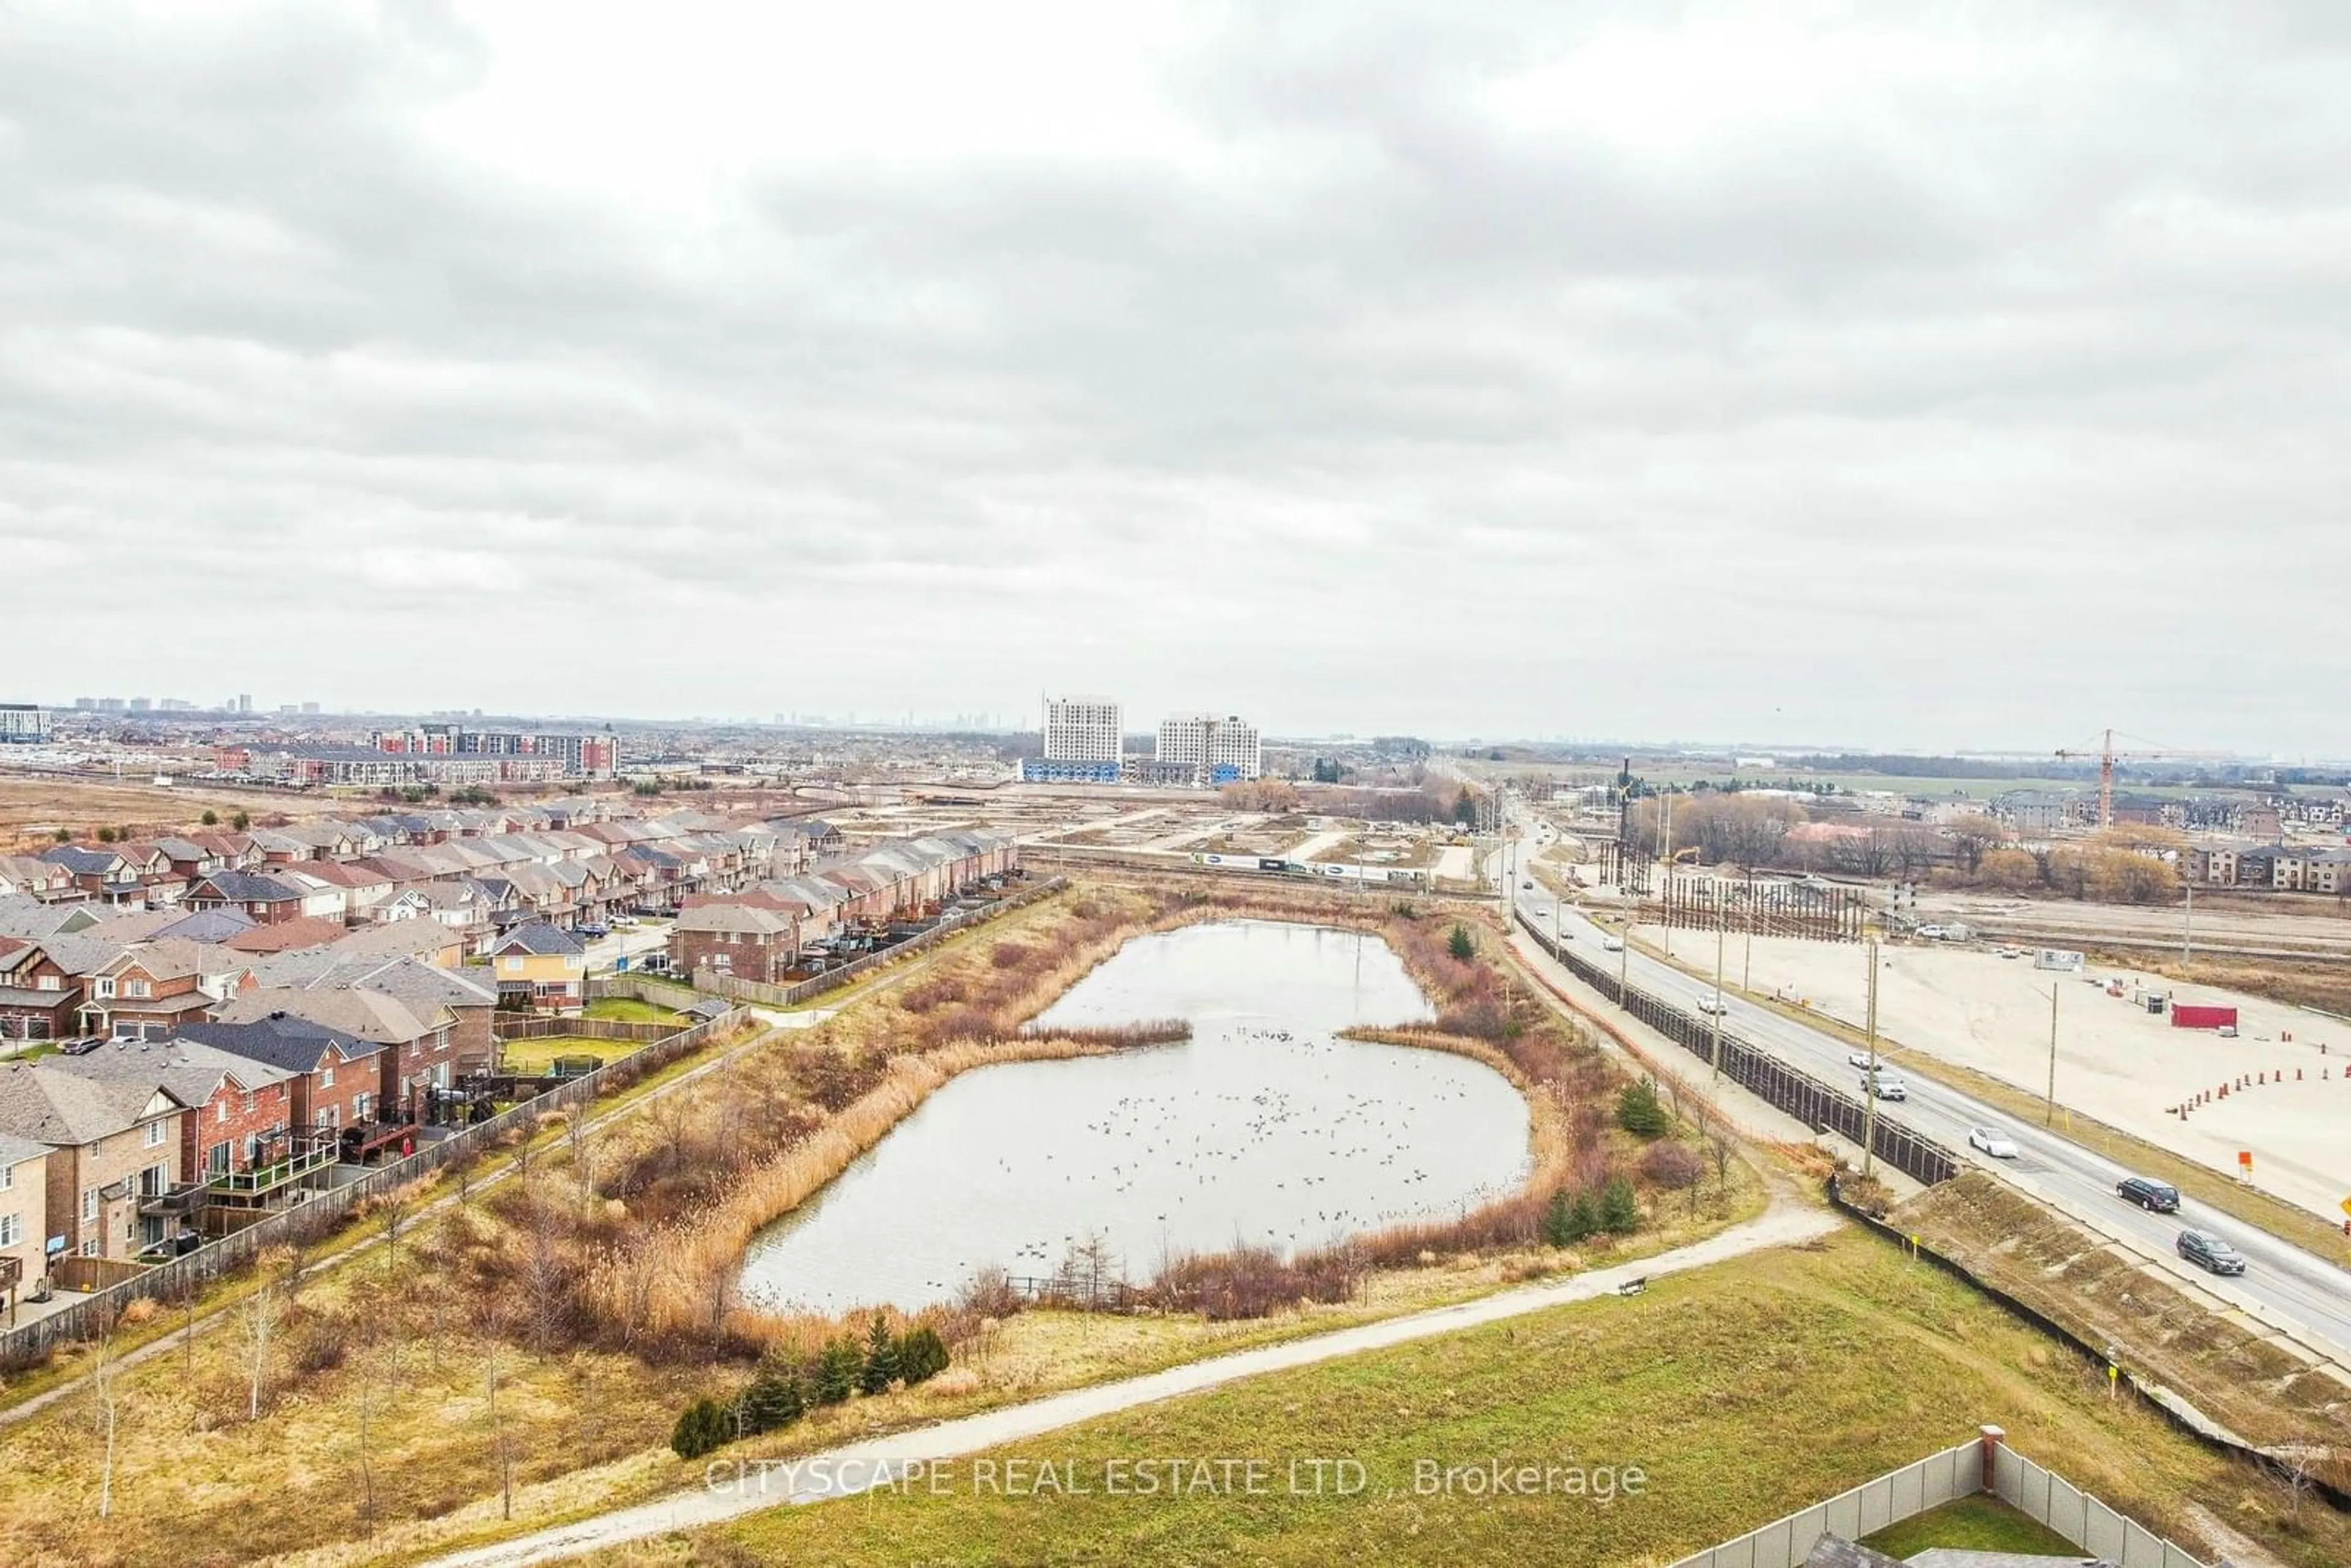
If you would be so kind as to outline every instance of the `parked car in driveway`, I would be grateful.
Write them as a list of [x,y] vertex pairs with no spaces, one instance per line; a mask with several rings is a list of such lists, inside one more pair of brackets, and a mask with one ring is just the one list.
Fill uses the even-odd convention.
[[1970,1145],[1993,1158],[2012,1159],[2019,1155],[2019,1146],[1999,1128],[1989,1126],[1970,1126],[1968,1136]]
[[2179,1256],[2217,1275],[2242,1275],[2246,1270],[2246,1261],[2225,1239],[2211,1232],[2193,1229],[2180,1231],[2175,1246]]
[[2170,1185],[2134,1176],[2117,1184],[2117,1195],[2150,1212],[2168,1213],[2177,1212],[2179,1205],[2179,1190]]

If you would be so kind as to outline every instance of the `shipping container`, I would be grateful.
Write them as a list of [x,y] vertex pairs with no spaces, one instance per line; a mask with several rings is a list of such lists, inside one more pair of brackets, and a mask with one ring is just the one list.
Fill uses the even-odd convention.
[[2172,1026],[2179,1028],[2206,1029],[2234,1029],[2238,1022],[2238,1009],[2233,1007],[2175,1003],[2170,1013]]

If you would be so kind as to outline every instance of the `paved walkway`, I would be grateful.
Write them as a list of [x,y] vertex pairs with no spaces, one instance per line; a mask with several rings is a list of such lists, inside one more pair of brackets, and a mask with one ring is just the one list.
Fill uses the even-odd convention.
[[862,1491],[888,1481],[910,1462],[952,1459],[1036,1437],[1107,1415],[1254,1376],[1424,1339],[1612,1293],[1624,1281],[1708,1266],[1765,1249],[1810,1241],[1837,1228],[1841,1222],[1829,1211],[1787,1202],[1744,1224],[1660,1256],[1493,1294],[1479,1300],[1222,1356],[919,1428],[805,1457],[793,1470],[736,1477],[734,1467],[720,1458],[707,1470],[712,1485],[433,1561],[427,1568],[511,1568],[570,1557],[657,1535],[709,1527],[787,1503],[809,1503]]

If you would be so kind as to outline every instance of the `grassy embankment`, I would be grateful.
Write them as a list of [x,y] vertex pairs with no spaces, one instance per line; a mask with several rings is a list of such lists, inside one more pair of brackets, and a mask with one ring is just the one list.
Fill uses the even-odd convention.
[[2209,1417],[2252,1444],[2287,1454],[2305,1453],[2312,1474],[2351,1488],[2351,1467],[2331,1455],[2351,1451],[2351,1386],[2273,1342],[2265,1329],[2175,1279],[2137,1262],[1986,1175],[1971,1172],[1920,1195],[1896,1211],[1892,1221],[2092,1343],[2121,1345],[2124,1364],[2140,1381],[2170,1388]]
[[[1092,1495],[980,1496],[970,1460],[945,1471],[946,1496],[893,1495],[760,1514],[721,1531],[607,1553],[606,1563],[852,1563],[1176,1562],[1623,1564],[1668,1562],[2000,1424],[2020,1449],[2210,1561],[2251,1538],[2281,1563],[2309,1568],[2351,1560],[2351,1522],[2177,1434],[2149,1411],[2105,1397],[2093,1371],[2008,1316],[1978,1293],[1866,1237],[1847,1233],[1815,1249],[1782,1251],[1659,1281],[1643,1297],[1579,1304],[1463,1333],[1299,1370],[1096,1421],[996,1457],[1061,1463]],[[1509,1465],[1640,1466],[1649,1479],[1641,1497],[1416,1495],[1417,1465],[1484,1468],[1496,1459]],[[1270,1495],[1107,1496],[1109,1460],[1262,1458],[1273,1479]],[[1349,1458],[1365,1466],[1365,1490],[1354,1497],[1290,1495],[1290,1463]]]

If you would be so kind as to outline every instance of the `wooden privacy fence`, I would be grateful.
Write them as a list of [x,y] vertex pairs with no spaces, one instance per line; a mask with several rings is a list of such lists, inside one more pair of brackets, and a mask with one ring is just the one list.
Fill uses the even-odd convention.
[[589,977],[586,995],[592,999],[632,998],[680,1012],[705,998],[686,984],[660,979],[649,975],[627,972]]
[[660,1022],[615,1020],[576,1018],[493,1017],[493,1032],[499,1041],[526,1040],[551,1038],[578,1038],[608,1040],[651,1042],[664,1039],[674,1031],[676,1026]]
[[1959,1164],[1949,1149],[1881,1112],[1873,1118],[1864,1102],[1825,1083],[1721,1026],[1633,986],[1621,986],[1615,974],[1556,942],[1520,909],[1515,913],[1518,922],[1554,960],[1650,1027],[1711,1063],[1719,1039],[1719,1068],[1724,1076],[1817,1131],[1834,1131],[1858,1145],[1868,1139],[1877,1157],[1925,1184],[1935,1185],[1955,1176]]
[[788,1008],[846,985],[881,967],[927,949],[969,925],[1046,898],[1068,886],[1067,879],[1056,875],[1009,898],[973,910],[958,912],[943,917],[935,925],[900,944],[791,985],[778,985],[736,978],[705,967],[695,970],[694,986],[699,990],[770,1007]]
[[445,1138],[420,1145],[413,1155],[380,1165],[358,1177],[114,1284],[49,1315],[0,1334],[0,1368],[33,1363],[58,1345],[96,1338],[135,1300],[173,1301],[277,1246],[308,1245],[332,1230],[365,1201],[492,1148],[511,1132],[531,1133],[540,1117],[592,1101],[680,1058],[747,1018],[746,1010],[735,1008],[718,1018],[675,1032],[516,1105],[487,1121],[457,1130]]

